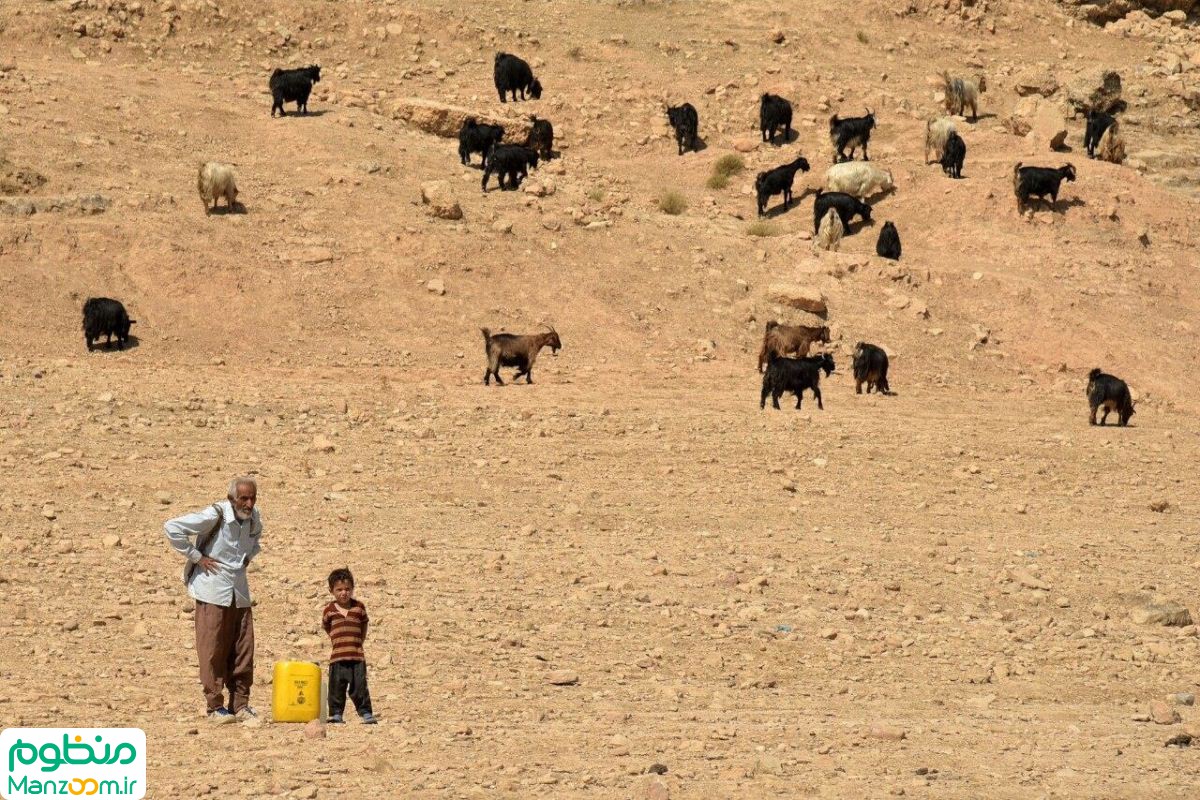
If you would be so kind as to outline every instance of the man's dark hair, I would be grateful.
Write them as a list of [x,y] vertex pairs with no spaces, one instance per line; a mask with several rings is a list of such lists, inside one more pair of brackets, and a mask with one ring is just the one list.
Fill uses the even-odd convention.
[[349,569],[345,567],[333,570],[329,575],[328,580],[329,589],[332,590],[337,583],[344,581],[349,582],[352,589],[354,586],[354,579]]

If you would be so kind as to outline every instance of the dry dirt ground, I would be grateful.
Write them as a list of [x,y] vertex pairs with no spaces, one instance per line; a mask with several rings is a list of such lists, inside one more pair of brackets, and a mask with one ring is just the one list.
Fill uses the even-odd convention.
[[[0,145],[10,169],[36,172],[0,217],[0,593],[2,725],[133,725],[148,732],[150,797],[684,797],[1195,798],[1198,750],[1163,745],[1199,728],[1196,627],[1143,624],[1133,612],[1166,599],[1197,611],[1195,323],[1196,204],[1182,185],[1195,150],[1190,27],[1164,25],[1174,43],[1082,25],[1048,2],[943,5],[859,2],[829,18],[829,3],[606,2],[84,2],[9,2],[0,63]],[[258,474],[265,547],[251,574],[258,641],[255,705],[267,711],[273,661],[327,657],[319,622],[328,570],[349,564],[374,621],[367,651],[379,727],[351,724],[309,741],[297,725],[213,728],[202,719],[188,603],[161,522],[218,498],[229,475]],[[906,252],[898,266],[873,257],[876,226],[846,238],[841,255],[810,255],[811,195],[769,221],[775,236],[751,237],[753,174],[804,152],[815,188],[830,158],[824,118],[867,105],[880,115],[872,157],[896,174],[897,191],[875,203],[876,221],[896,220]],[[1121,71],[1130,105],[1126,134],[1144,169],[1088,161],[1075,118],[1064,154],[1010,136],[999,122],[1016,104],[1012,75],[1031,66],[1064,80],[1093,65]],[[454,142],[409,127],[393,111],[406,98],[423,98],[504,116],[534,113],[554,121],[562,155],[533,174],[550,193],[478,191],[479,169],[459,166]],[[827,297],[838,370],[824,385],[825,408],[759,412],[754,357],[764,321],[799,317],[767,296],[775,281],[808,284]],[[922,163],[923,119],[937,108],[928,76],[941,68],[989,73],[981,121],[962,125],[970,150],[962,182]],[[534,386],[484,387],[481,326],[533,331],[543,321],[556,325],[565,348],[538,361]],[[727,189],[705,188],[713,161],[756,132],[756,97],[769,87],[795,102],[797,142],[754,149]],[[1057,211],[1019,217],[1011,198],[1014,161],[1078,167]],[[93,294],[121,298],[137,321],[130,350],[85,352],[78,309]],[[1139,401],[1131,428],[1089,428],[1083,387],[1094,365],[1127,378]],[[322,64],[311,116],[270,119],[265,83],[273,65]],[[237,164],[246,214],[204,216],[194,186],[197,164],[209,157]],[[526,56],[547,88],[543,100],[502,108],[491,89],[491,57],[498,48]],[[859,339],[889,348],[895,397],[855,396],[848,361]],[[706,150],[678,157],[661,110],[663,101],[695,103]],[[422,207],[419,185],[447,179],[458,194],[463,220],[433,219]],[[679,217],[657,210],[664,189],[688,198]],[[1182,75],[1160,66],[1173,47],[1183,55]]]

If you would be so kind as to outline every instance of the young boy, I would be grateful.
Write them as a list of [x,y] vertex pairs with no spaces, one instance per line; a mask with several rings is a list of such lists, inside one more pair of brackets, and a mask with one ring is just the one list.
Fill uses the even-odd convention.
[[335,600],[325,607],[323,614],[323,628],[330,635],[332,643],[329,672],[328,701],[329,724],[342,724],[347,691],[364,724],[377,724],[373,715],[367,682],[365,656],[363,646],[369,621],[364,605],[353,597],[354,579],[348,567],[332,571],[328,578],[329,589]]

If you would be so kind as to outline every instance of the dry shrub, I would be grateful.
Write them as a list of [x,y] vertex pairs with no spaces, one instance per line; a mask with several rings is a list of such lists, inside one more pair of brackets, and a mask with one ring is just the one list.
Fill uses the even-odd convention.
[[661,211],[665,213],[673,216],[682,214],[686,209],[688,204],[686,199],[681,193],[671,190],[663,193],[660,197],[658,202],[658,206]]
[[779,231],[775,226],[768,222],[760,220],[751,223],[746,229],[747,235],[758,237],[769,237],[778,235]]

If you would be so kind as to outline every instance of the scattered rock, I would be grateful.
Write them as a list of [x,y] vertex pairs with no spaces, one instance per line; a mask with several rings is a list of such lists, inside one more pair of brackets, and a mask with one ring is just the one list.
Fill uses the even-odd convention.
[[317,435],[313,439],[310,445],[309,450],[313,452],[326,453],[333,453],[336,449],[335,444],[326,437],[321,435]]
[[1014,90],[1020,96],[1038,95],[1044,97],[1050,97],[1059,87],[1059,82],[1048,70],[1037,67],[1030,67],[1019,73],[1014,82]]
[[326,725],[319,719],[314,719],[306,724],[304,728],[304,736],[308,739],[322,739],[326,738]]
[[502,117],[485,114],[477,111],[417,98],[400,98],[391,103],[392,118],[401,121],[421,131],[445,138],[457,139],[459,131],[468,117],[474,117],[481,123],[501,125],[505,130],[505,142],[524,142],[531,127],[527,117]]
[[578,674],[574,672],[565,670],[551,671],[546,677],[547,684],[558,686],[568,686],[578,684],[579,680]]
[[441,296],[446,294],[446,289],[443,279],[438,278],[428,280],[425,285],[427,290],[432,293]]
[[1187,733],[1179,733],[1165,741],[1165,746],[1172,747],[1190,747],[1194,737]]
[[1164,513],[1172,506],[1168,500],[1163,499],[1150,502],[1149,505],[1149,509],[1153,512]]
[[513,227],[513,222],[506,220],[498,220],[492,224],[491,229],[493,232],[503,234],[508,234],[512,233]]
[[1066,99],[1076,112],[1086,114],[1089,109],[1096,108],[1110,113],[1120,104],[1122,92],[1121,76],[1117,72],[1099,67],[1093,67],[1082,71],[1066,82]]
[[646,771],[647,774],[663,775],[668,773],[668,767],[660,763],[654,763],[649,766]]
[[1149,709],[1149,713],[1152,721],[1157,724],[1164,725],[1169,725],[1178,723],[1182,720],[1179,712],[1170,704],[1164,701],[1158,700],[1150,702]]
[[157,491],[155,494],[155,498],[160,505],[170,505],[173,499],[171,493],[164,491]]
[[907,735],[906,731],[897,727],[882,723],[876,723],[871,725],[865,734],[867,738],[879,739],[889,741],[900,741],[906,739]]
[[735,150],[742,153],[749,153],[755,151],[759,146],[761,142],[761,137],[745,136],[736,138],[732,141],[732,145]]
[[440,180],[421,183],[421,193],[422,201],[427,207],[428,214],[436,218],[450,220],[459,220],[463,218],[463,213],[454,191],[448,181]]
[[645,800],[669,800],[669,789],[665,781],[658,777],[647,777],[642,781],[641,792],[641,797]]
[[793,284],[778,283],[769,285],[767,291],[767,297],[770,301],[819,315],[824,316],[827,312],[826,300],[821,291],[813,287],[803,286]]
[[1065,120],[1060,112],[1047,102],[1040,102],[1030,122],[1031,128],[1026,137],[1027,141],[1031,141],[1036,151],[1040,151],[1047,147],[1051,150],[1061,150],[1064,146],[1068,130]]
[[115,534],[108,534],[102,537],[102,544],[105,549],[113,549],[121,546],[122,542],[121,537]]
[[1146,625],[1159,625],[1177,627],[1183,627],[1193,624],[1193,619],[1188,609],[1178,603],[1170,602],[1158,603],[1131,610],[1130,617],[1135,624]]

